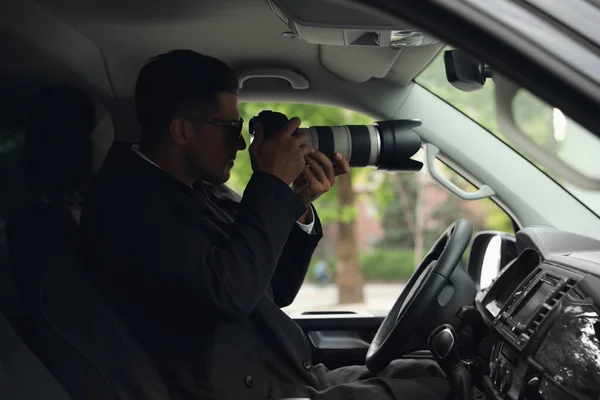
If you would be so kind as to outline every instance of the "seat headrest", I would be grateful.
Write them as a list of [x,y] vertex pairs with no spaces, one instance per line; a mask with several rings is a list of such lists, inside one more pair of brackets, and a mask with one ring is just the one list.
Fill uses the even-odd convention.
[[95,125],[95,110],[93,100],[82,90],[67,85],[55,85],[45,89],[35,97],[31,106],[28,119],[28,130],[22,152],[22,159],[25,178],[33,190],[49,195],[63,194],[86,188],[93,174],[93,148],[91,135]]

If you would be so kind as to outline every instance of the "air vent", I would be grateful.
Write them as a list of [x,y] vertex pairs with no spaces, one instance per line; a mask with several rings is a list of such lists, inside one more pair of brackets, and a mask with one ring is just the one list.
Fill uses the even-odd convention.
[[541,270],[540,268],[535,268],[533,272],[528,276],[531,278],[527,279],[524,283],[522,283],[513,295],[506,306],[505,310],[509,310],[512,305],[519,299],[521,294],[524,289],[528,287],[533,280],[540,274]]
[[574,279],[569,278],[559,291],[557,291],[544,302],[540,308],[537,315],[533,319],[529,324],[527,328],[524,332],[527,336],[531,337],[541,324],[547,315],[552,309],[562,298],[566,294],[573,288],[576,282]]

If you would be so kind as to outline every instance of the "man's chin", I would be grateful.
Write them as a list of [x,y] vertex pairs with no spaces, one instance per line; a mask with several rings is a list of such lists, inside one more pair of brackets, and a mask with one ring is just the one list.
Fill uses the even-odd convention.
[[224,184],[229,180],[231,176],[230,169],[225,170],[222,174],[216,175],[211,179],[211,183],[214,185],[219,185]]
[[230,176],[230,175],[229,171],[221,174],[205,174],[197,179],[201,181],[203,181],[209,183],[213,185],[220,185],[225,183],[229,180]]

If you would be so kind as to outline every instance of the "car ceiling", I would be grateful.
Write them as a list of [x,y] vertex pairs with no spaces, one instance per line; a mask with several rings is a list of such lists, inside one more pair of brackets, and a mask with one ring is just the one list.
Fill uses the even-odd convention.
[[66,82],[75,84],[102,98],[131,98],[138,70],[154,55],[177,48],[188,48],[222,59],[237,70],[252,68],[284,68],[302,73],[310,83],[310,90],[293,90],[285,81],[272,79],[248,81],[241,94],[248,100],[276,100],[341,104],[380,116],[391,116],[398,108],[398,95],[442,47],[442,43],[399,50],[387,48],[352,48],[312,44],[282,36],[290,28],[275,16],[266,0],[171,0],[167,2],[156,0],[143,1],[139,0],[4,0],[0,6],[0,49],[4,55],[0,61],[0,74],[4,88],[33,81],[37,83]]

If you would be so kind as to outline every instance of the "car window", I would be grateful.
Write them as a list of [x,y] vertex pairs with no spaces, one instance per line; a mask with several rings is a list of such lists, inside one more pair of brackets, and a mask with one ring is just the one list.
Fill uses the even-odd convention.
[[[425,169],[419,172],[388,172],[366,167],[352,169],[351,176],[339,180],[331,191],[316,201],[315,205],[323,224],[324,236],[314,254],[306,280],[293,304],[283,310],[289,313],[329,310],[389,310],[417,264],[443,231],[454,221],[460,218],[467,218],[473,222],[477,230],[494,229],[512,233],[512,221],[503,210],[490,200],[464,201],[453,195],[432,179]],[[245,103],[240,105],[241,118],[247,121],[264,109],[282,112],[290,117],[299,116],[303,127],[318,125],[373,124],[372,119],[351,111],[327,106],[290,104]],[[252,172],[247,151],[237,157],[229,184],[235,191],[242,192]],[[440,161],[436,161],[438,170],[465,190],[476,190],[473,186]],[[414,158],[423,160],[423,152],[419,151]],[[243,134],[248,138],[248,131]]]
[[[593,178],[600,179],[600,170],[597,166],[597,156],[600,152],[600,139],[566,116],[558,109],[541,100],[525,89],[521,89],[512,103],[515,118],[515,122],[519,129],[539,146],[581,172]],[[482,89],[471,92],[464,92],[457,89],[449,83],[446,77],[442,51],[416,78],[415,82],[442,99],[506,143],[528,160],[532,161],[529,155],[509,141],[502,133],[497,123],[495,99],[495,86],[493,80],[488,79]],[[557,177],[548,175],[597,215],[600,215],[600,191],[585,190],[563,181]],[[544,166],[531,162],[547,174],[548,172]]]

